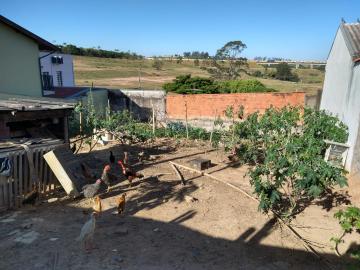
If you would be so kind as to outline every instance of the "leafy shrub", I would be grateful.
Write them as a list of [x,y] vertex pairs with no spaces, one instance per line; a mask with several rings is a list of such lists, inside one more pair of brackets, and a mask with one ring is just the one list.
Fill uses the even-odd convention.
[[240,93],[259,92],[272,92],[276,91],[268,88],[259,81],[257,80],[235,80],[233,81],[229,81],[221,82],[219,83],[220,87],[220,91],[224,93]]
[[285,107],[281,109],[270,108],[261,116],[257,113],[250,114],[245,121],[238,123],[235,128],[235,134],[243,140],[239,148],[239,156],[244,162],[255,165],[250,171],[250,181],[255,193],[260,199],[259,209],[266,212],[272,209],[289,218],[296,214],[301,208],[300,202],[309,201],[322,195],[327,189],[336,185],[343,186],[348,184],[344,175],[345,173],[342,169],[333,167],[322,158],[326,148],[325,139],[341,142],[346,142],[348,134],[346,126],[335,117],[328,115],[323,111],[315,111],[311,109],[306,109],[302,112],[301,108],[291,107]]
[[164,84],[162,88],[168,92],[172,92],[180,94],[202,94],[225,93],[234,93],[257,92],[273,92],[276,90],[269,89],[264,86],[260,81],[256,80],[239,80],[219,82],[215,81],[211,78],[193,77],[189,74],[187,75],[183,75],[177,76],[173,82]]
[[157,58],[155,58],[153,63],[152,66],[154,68],[157,70],[161,70],[164,64],[163,61]]
[[168,92],[174,92],[180,94],[203,93],[218,93],[218,89],[219,87],[213,80],[209,78],[193,77],[192,78],[190,74],[185,75],[181,75],[176,77],[173,82],[164,84],[162,88]]

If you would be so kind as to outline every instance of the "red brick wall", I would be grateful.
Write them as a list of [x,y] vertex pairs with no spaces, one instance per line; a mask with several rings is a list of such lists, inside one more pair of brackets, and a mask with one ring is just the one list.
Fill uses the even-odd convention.
[[272,105],[273,106],[279,108],[289,105],[296,106],[304,106],[305,98],[305,93],[301,92],[296,92],[292,93],[249,93],[227,94],[205,94],[183,95],[171,94],[166,96],[166,110],[168,118],[179,119],[185,119],[185,104],[187,104],[187,109],[188,119],[203,118],[207,118],[217,116],[224,116],[224,110],[229,106],[234,106],[236,111],[240,105],[244,105],[245,116],[254,112],[258,111],[262,113]]

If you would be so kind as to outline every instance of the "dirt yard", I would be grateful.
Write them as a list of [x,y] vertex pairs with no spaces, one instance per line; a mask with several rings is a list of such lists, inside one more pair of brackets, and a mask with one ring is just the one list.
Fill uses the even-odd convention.
[[[105,269],[260,269],[344,269],[344,265],[332,251],[329,239],[340,232],[338,224],[331,215],[340,207],[332,207],[338,202],[335,198],[351,198],[351,194],[346,194],[346,190],[339,190],[336,196],[326,206],[322,200],[308,207],[293,223],[294,227],[321,255],[322,259],[317,258],[304,248],[303,243],[284,226],[280,225],[274,217],[257,212],[257,203],[230,186],[211,178],[187,171],[181,170],[186,179],[186,186],[182,186],[168,161],[184,164],[197,157],[210,158],[214,164],[208,171],[211,175],[235,186],[240,187],[251,194],[251,190],[246,175],[246,168],[225,163],[226,157],[222,151],[205,151],[208,148],[196,142],[191,145],[183,145],[173,141],[162,140],[146,148],[145,152],[157,158],[134,167],[146,176],[142,180],[137,180],[131,188],[127,181],[122,181],[112,188],[111,192],[101,194],[103,205],[103,212],[97,219],[96,229],[94,239],[95,249],[85,252],[76,240],[83,225],[88,220],[92,204],[90,199],[71,200],[60,190],[46,198],[42,198],[43,203],[35,207],[29,206],[16,211],[8,212],[0,217],[0,269],[47,269],[82,269],[86,270]],[[94,172],[100,176],[104,164],[108,162],[110,148],[118,158],[123,158],[123,151],[130,151],[133,164],[137,163],[137,154],[144,149],[139,146],[108,145],[99,147],[89,154],[82,154],[89,161]],[[113,214],[116,209],[115,198],[124,193],[128,194],[125,214],[120,216]],[[46,202],[51,197],[60,198],[54,202]],[[114,174],[121,175],[119,169],[113,169]]]

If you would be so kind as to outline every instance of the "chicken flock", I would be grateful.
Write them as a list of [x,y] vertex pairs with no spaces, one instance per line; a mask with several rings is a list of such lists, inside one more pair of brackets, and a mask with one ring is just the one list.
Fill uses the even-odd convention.
[[[142,178],[145,176],[137,172],[130,166],[129,162],[128,153],[125,151],[123,160],[117,160],[112,151],[111,150],[109,158],[110,164],[106,164],[104,167],[100,178],[96,180],[94,184],[88,184],[82,187],[82,193],[85,198],[93,198],[93,212],[92,212],[89,220],[82,227],[80,235],[76,240],[81,242],[86,250],[93,248],[92,241],[96,225],[96,216],[100,215],[102,211],[102,203],[99,194],[103,182],[107,187],[107,193],[111,189],[111,185],[117,180],[117,177],[111,173],[112,166],[116,165],[120,166],[121,171],[128,181],[131,187],[133,180]],[[126,198],[126,193],[123,193],[122,195],[116,198],[117,212],[119,215],[123,214],[125,210]],[[86,179],[90,179],[93,176],[85,165],[80,166],[83,174]]]

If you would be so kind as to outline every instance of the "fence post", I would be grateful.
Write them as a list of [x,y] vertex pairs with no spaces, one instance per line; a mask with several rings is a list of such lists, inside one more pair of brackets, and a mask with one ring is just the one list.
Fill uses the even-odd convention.
[[153,102],[151,102],[152,110],[152,130],[154,135],[155,133],[156,124],[155,120],[156,122],[155,117],[155,111],[154,107]]
[[187,139],[189,139],[188,123],[187,107],[187,102],[185,99],[185,119],[186,135]]

